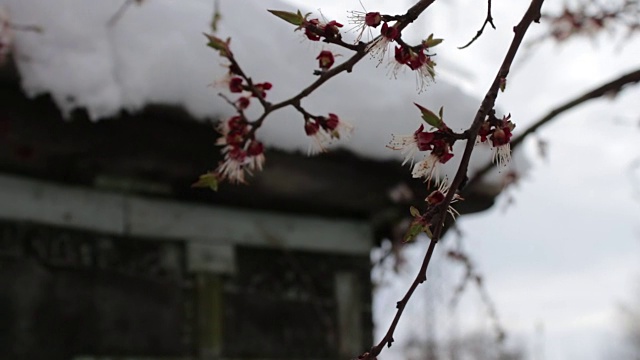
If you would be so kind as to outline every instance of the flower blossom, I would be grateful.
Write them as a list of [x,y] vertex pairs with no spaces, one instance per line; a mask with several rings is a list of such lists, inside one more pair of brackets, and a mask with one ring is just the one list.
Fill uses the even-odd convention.
[[434,133],[426,132],[424,130],[424,125],[421,125],[412,135],[392,135],[392,139],[386,147],[395,150],[399,150],[405,157],[402,165],[406,164],[411,158],[411,165],[413,166],[414,157],[417,151],[425,151],[429,149],[429,145],[434,137]]
[[370,53],[372,57],[379,57],[380,64],[384,60],[388,46],[392,42],[400,38],[400,32],[397,28],[393,26],[389,26],[387,22],[383,22],[381,29],[381,34],[367,49]]
[[[438,187],[438,189],[430,193],[424,200],[431,206],[435,206],[443,202],[450,189],[446,179],[443,180]],[[454,219],[461,214],[450,205],[460,200],[464,200],[460,195],[456,193],[453,197],[447,209],[447,211]]]
[[439,164],[444,164],[450,160],[453,156],[451,152],[451,145],[442,140],[435,140],[431,143],[432,147],[431,153],[422,160],[414,165],[412,172],[412,176],[415,178],[425,178],[425,183],[426,181],[429,185],[433,179],[435,184],[438,184],[440,180],[440,168]]
[[248,169],[251,171],[262,171],[265,160],[264,150],[264,146],[260,141],[252,140],[249,144],[247,148],[248,162]]
[[220,164],[216,170],[216,172],[219,176],[221,180],[227,180],[232,183],[246,183],[245,178],[244,168],[247,158],[247,153],[240,148],[234,147],[224,155],[224,161]]
[[496,163],[500,167],[504,167],[509,163],[511,156],[510,140],[512,136],[512,131],[515,125],[509,120],[510,116],[506,116],[490,135],[489,140],[491,141],[493,150],[492,161]]
[[[316,19],[306,20],[295,30],[304,29],[304,34],[309,40],[314,41],[319,41],[322,35],[327,38],[332,39],[338,36],[343,25],[334,20],[327,22],[321,23],[319,19],[315,18]],[[317,34],[314,30],[314,28],[319,30],[321,35]]]
[[476,144],[490,141],[492,148],[492,161],[500,167],[505,167],[509,162],[511,158],[511,151],[510,142],[515,124],[510,119],[510,114],[504,117],[500,120],[496,119],[494,115],[491,114],[483,124],[482,124],[476,139]]
[[334,56],[332,52],[327,50],[324,50],[320,52],[316,59],[319,61],[319,67],[324,71],[326,71],[332,67],[335,61]]
[[230,92],[235,93],[240,93],[244,90],[243,83],[243,79],[239,77],[232,77],[229,81],[229,88]]
[[216,145],[223,146],[223,152],[228,152],[233,147],[239,147],[244,142],[246,134],[250,131],[248,125],[240,116],[234,116],[226,121],[220,122],[216,128],[221,137],[216,141]]
[[305,133],[314,139],[313,143],[309,146],[308,154],[314,154],[320,152],[325,152],[328,145],[330,145],[334,140],[338,140],[342,138],[349,138],[353,130],[353,125],[339,118],[336,114],[330,113],[328,117],[318,116],[311,119],[307,119],[305,123]]
[[407,46],[399,46],[395,47],[394,61],[392,63],[390,71],[394,78],[396,77],[398,72],[406,66],[416,73],[418,90],[421,91],[425,89],[425,87],[435,79],[435,72],[434,68],[436,64],[432,60],[430,56],[426,54],[426,48],[421,45],[412,48]]
[[250,98],[242,96],[243,97],[238,98],[235,103],[238,109],[243,110],[248,108],[250,104]]
[[[452,149],[452,145],[455,140],[451,136],[451,130],[442,122],[441,128],[431,132],[424,131],[424,125],[422,125],[411,135],[392,135],[392,139],[387,147],[393,150],[400,150],[405,157],[403,165],[411,159],[412,175],[415,178],[425,178],[425,181],[429,183],[435,179],[436,185],[439,181],[439,164],[444,164],[450,160],[453,156]],[[414,165],[413,160],[417,151],[430,151],[430,154]]]
[[[259,83],[254,85],[254,88],[257,93],[261,95],[262,99],[266,97],[266,90],[270,90],[272,88],[272,84],[269,82],[265,82],[263,83]],[[252,94],[252,96],[257,96],[254,94]]]
[[356,38],[355,43],[358,43],[361,39],[363,34],[366,29],[375,28],[380,25],[382,21],[382,15],[378,12],[369,12],[351,11],[349,16],[348,16],[350,24],[355,26],[351,29],[358,33]]
[[264,145],[260,142],[254,139],[250,132],[249,124],[240,116],[234,116],[228,120],[223,122],[218,125],[217,130],[221,135],[216,142],[216,145],[223,147],[221,152],[224,154],[224,159],[219,165],[216,171],[220,180],[227,180],[232,183],[245,183],[245,171],[251,175],[255,171],[261,171],[265,162]]

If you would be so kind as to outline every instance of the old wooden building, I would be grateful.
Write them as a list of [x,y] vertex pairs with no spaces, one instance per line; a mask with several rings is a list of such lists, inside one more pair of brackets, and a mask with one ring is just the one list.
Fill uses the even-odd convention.
[[[180,108],[160,105],[149,106],[143,111],[93,123],[82,110],[65,120],[47,95],[29,99],[20,88],[17,71],[10,65],[0,67],[0,359],[180,359],[213,358],[335,359],[354,356],[372,345],[370,251],[408,212],[409,201],[393,201],[388,193],[399,186],[412,190],[418,202],[427,190],[395,161],[368,161],[343,151],[312,158],[293,153],[269,151],[267,168],[247,186],[223,186],[219,192],[192,189],[189,184],[218,161],[211,123],[196,122]],[[492,204],[492,197],[477,191],[468,193],[458,209],[463,213],[482,210]]]

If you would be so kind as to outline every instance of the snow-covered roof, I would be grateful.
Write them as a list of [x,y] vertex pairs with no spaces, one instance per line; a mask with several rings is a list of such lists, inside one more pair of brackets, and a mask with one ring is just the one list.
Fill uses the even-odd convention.
[[[107,24],[123,1],[49,0],[0,0],[8,9],[13,22],[41,26],[42,32],[19,31],[15,33],[14,56],[20,73],[23,88],[30,95],[49,93],[63,112],[67,113],[76,108],[86,108],[93,120],[112,116],[123,110],[138,111],[151,102],[181,105],[196,118],[226,117],[234,114],[234,109],[216,94],[227,90],[209,86],[225,75],[224,61],[207,46],[202,32],[208,32],[213,12],[213,2],[209,0],[192,0],[181,2],[170,0],[148,0],[141,6],[132,6],[112,27]],[[302,102],[305,108],[315,114],[335,113],[356,126],[350,141],[341,141],[341,146],[363,157],[378,159],[400,158],[400,154],[385,147],[393,134],[409,134],[416,130],[422,121],[413,101],[436,110],[443,105],[445,122],[455,130],[464,130],[470,123],[481,102],[441,78],[419,95],[413,73],[400,74],[397,79],[391,79],[384,62],[380,67],[377,60],[365,59],[355,67],[353,73],[338,75]],[[276,0],[221,1],[222,18],[217,35],[231,38],[232,50],[245,71],[258,82],[268,81],[274,84],[268,95],[269,101],[279,101],[294,95],[317,78],[312,73],[317,64],[315,57],[326,44],[307,42],[293,27],[269,14],[266,9],[296,10],[293,6]],[[283,109],[271,115],[256,135],[267,145],[290,151],[306,151],[310,140],[305,135],[301,116],[292,109]],[[476,150],[470,169],[482,167],[490,158],[489,148]],[[452,175],[460,155],[450,161],[444,172]],[[336,61],[351,55],[346,49],[330,48],[336,53],[345,55]],[[454,150],[459,155],[463,144],[458,143]],[[336,20],[347,23],[343,15]]]

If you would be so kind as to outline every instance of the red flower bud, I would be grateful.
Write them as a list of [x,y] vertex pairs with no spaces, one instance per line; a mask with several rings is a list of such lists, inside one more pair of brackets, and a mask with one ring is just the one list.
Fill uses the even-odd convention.
[[235,161],[240,162],[240,163],[244,161],[247,155],[245,151],[238,147],[233,147],[228,153],[229,160],[230,159]]
[[339,118],[336,114],[330,113],[328,118],[326,119],[325,124],[326,129],[331,130],[335,130],[338,126],[340,122]]
[[305,124],[305,131],[308,136],[312,136],[316,134],[319,130],[320,129],[319,124],[315,122],[307,121]]
[[332,20],[324,26],[324,33],[327,38],[332,38],[339,34],[340,30],[338,29],[344,26],[343,25],[334,20]]
[[249,145],[247,150],[247,154],[250,156],[255,156],[253,157],[260,155],[264,153],[264,146],[261,142],[253,140]]
[[496,128],[494,131],[491,135],[491,139],[493,146],[500,146],[508,144],[510,142],[511,134],[512,136],[511,131],[509,127],[505,126],[501,128]]
[[384,22],[382,26],[381,31],[381,35],[386,38],[390,41],[393,41],[397,39],[400,35],[400,33],[397,28],[388,26],[388,23]]
[[235,131],[239,132],[244,133],[247,125],[243,119],[239,116],[232,116],[228,121],[228,126],[230,131]]
[[229,84],[229,88],[232,93],[239,93],[243,91],[243,79],[239,77],[234,77],[230,80]]
[[314,26],[319,28],[319,24],[320,24],[318,19],[311,19],[304,24],[302,25],[305,29],[305,34],[309,40],[314,41],[319,41],[320,37],[313,32],[310,27],[311,26],[309,25]]
[[262,98],[265,98],[266,96],[266,90],[270,90],[272,88],[272,84],[268,82],[263,83],[255,84],[254,87],[258,93],[259,92],[261,94]]
[[424,151],[431,150],[433,146],[432,143],[435,137],[434,133],[426,132],[420,132],[415,134],[417,147],[420,151]]
[[431,205],[435,205],[440,203],[445,200],[445,196],[441,191],[438,190],[434,191],[424,200]]
[[241,97],[236,101],[236,105],[241,109],[247,109],[250,104],[250,99],[246,97]]
[[382,20],[381,15],[379,12],[370,12],[365,15],[365,25],[376,28],[375,27],[379,26]]
[[402,46],[399,46],[395,48],[395,59],[398,63],[402,64],[406,64],[410,61],[411,57],[409,53],[408,49]]
[[316,59],[319,60],[319,67],[324,70],[329,70],[327,69],[331,68],[334,63],[334,56],[331,51],[326,50],[322,50]]

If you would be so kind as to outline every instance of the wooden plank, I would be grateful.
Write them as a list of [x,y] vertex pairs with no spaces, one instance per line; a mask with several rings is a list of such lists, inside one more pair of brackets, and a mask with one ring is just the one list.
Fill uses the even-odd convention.
[[342,220],[259,211],[236,209],[219,206],[198,205],[173,201],[148,199],[141,196],[119,194],[86,188],[61,185],[42,181],[0,174],[0,219],[28,221],[115,234],[161,239],[181,239],[191,242],[205,244],[237,244],[356,254],[367,254],[373,245],[373,234],[368,222],[359,220]]

